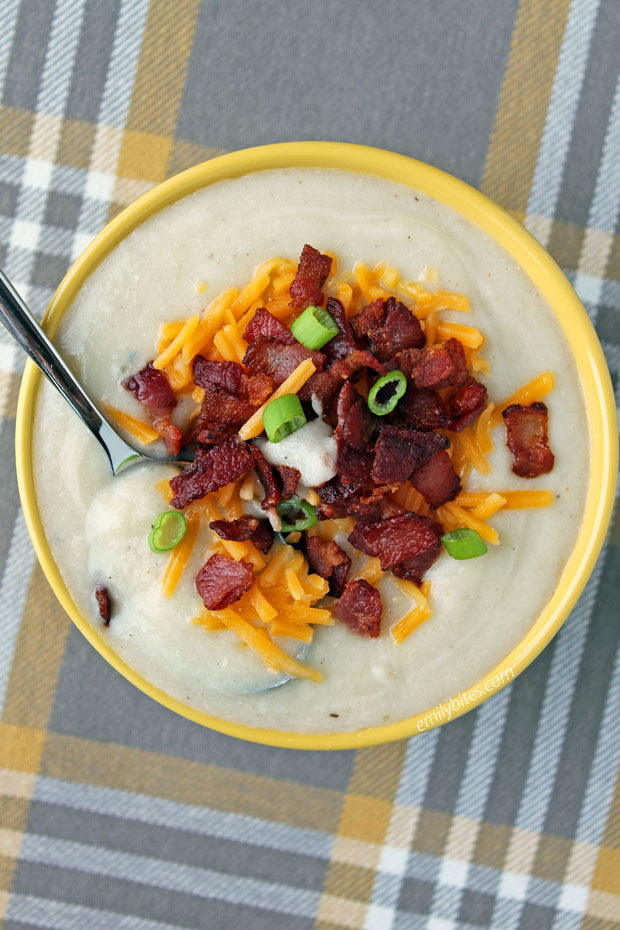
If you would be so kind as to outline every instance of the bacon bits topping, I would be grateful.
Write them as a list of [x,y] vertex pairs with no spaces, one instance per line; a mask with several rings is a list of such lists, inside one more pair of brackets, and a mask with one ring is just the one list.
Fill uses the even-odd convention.
[[311,377],[302,387],[298,394],[301,402],[309,402],[316,398],[324,411],[328,410],[334,402],[343,383],[357,372],[366,367],[381,374],[385,374],[385,367],[372,354],[363,350],[355,349],[346,357],[336,359],[327,370],[314,373]]
[[338,439],[357,450],[367,449],[375,424],[374,420],[369,411],[367,403],[350,381],[346,381],[341,388],[338,398],[336,410],[338,423],[335,434]]
[[410,387],[399,403],[397,410],[397,418],[411,428],[424,431],[436,430],[447,427],[448,419],[445,413],[440,395],[436,390],[427,388],[417,389]]
[[249,343],[243,359],[243,364],[255,372],[262,372],[270,377],[277,387],[307,358],[311,358],[318,372],[322,371],[325,363],[325,356],[320,352],[310,350],[297,341],[288,328],[264,308],[259,308],[244,332],[244,339]]
[[210,557],[198,573],[195,579],[195,586],[207,609],[212,610],[220,610],[240,599],[244,593],[252,587],[255,578],[253,570],[253,564],[242,561],[238,561],[218,553]]
[[396,354],[387,365],[388,371],[397,368],[403,371],[417,388],[440,388],[450,386],[458,386],[469,377],[463,347],[457,339],[451,339],[440,345],[427,346],[422,349],[407,349]]
[[422,465],[440,451],[447,448],[449,444],[448,438],[439,433],[418,431],[389,426],[383,426],[376,443],[374,460],[371,475],[377,485],[399,485],[405,482],[416,468]]
[[95,590],[95,596],[98,606],[99,614],[105,626],[110,626],[111,608],[111,598],[107,587],[101,584],[98,584]]
[[280,491],[275,479],[273,470],[271,466],[265,458],[262,452],[257,446],[252,444],[249,449],[257,474],[265,492],[265,496],[261,504],[262,509],[267,511],[277,506],[280,502]]
[[411,348],[418,348],[424,345],[425,337],[418,318],[401,302],[391,297],[386,300],[377,300],[364,309],[352,319],[351,326],[358,339],[366,338],[370,351],[381,361],[387,361],[401,351]]
[[176,407],[177,401],[166,376],[149,362],[145,368],[129,377],[122,382],[124,388],[129,391],[144,408],[156,431],[164,441],[168,453],[172,455],[178,454],[181,444],[181,432],[171,421],[171,411]]
[[461,490],[461,484],[459,476],[455,473],[450,456],[446,451],[440,451],[424,464],[415,470],[410,478],[411,483],[424,497],[431,507],[436,508],[449,501],[454,499]]
[[325,344],[323,351],[327,358],[332,361],[338,358],[343,358],[348,356],[354,349],[359,348],[351,326],[347,319],[342,303],[338,300],[330,297],[327,301],[326,308],[327,312],[332,316],[338,327],[339,333]]
[[473,378],[468,378],[449,399],[448,406],[451,418],[450,428],[458,433],[476,419],[485,407],[487,402],[487,388]]
[[223,539],[237,541],[245,541],[250,540],[261,552],[267,553],[273,544],[274,534],[269,522],[246,515],[240,518],[228,521],[223,519],[214,521],[209,524],[210,529]]
[[343,594],[336,603],[333,609],[333,615],[349,626],[352,631],[360,635],[375,638],[379,636],[382,610],[382,602],[378,590],[362,579],[354,579],[346,583]]
[[551,471],[554,465],[554,456],[548,445],[548,408],[542,402],[535,402],[528,406],[514,404],[505,409],[502,414],[506,424],[507,444],[514,455],[515,460],[511,470],[521,477],[532,478]]
[[322,290],[331,268],[332,259],[328,256],[321,253],[308,244],[305,244],[301,253],[296,275],[290,287],[290,306],[296,309],[304,309],[310,305],[322,306],[325,300]]
[[281,491],[280,489],[281,498],[285,500],[291,497],[295,492],[301,476],[300,471],[293,467],[282,465],[277,465],[273,467],[280,479],[281,485]]
[[236,431],[272,393],[273,381],[263,373],[248,376],[241,365],[235,362],[221,362],[209,360],[198,354],[193,361],[194,382],[204,389],[204,397],[199,415],[194,428],[193,437],[197,442],[207,445],[219,442],[223,437]]
[[306,551],[311,570],[330,582],[330,593],[338,598],[342,593],[351,564],[351,560],[341,548],[333,541],[323,540],[316,536],[306,538]]
[[363,551],[380,559],[382,569],[386,570],[431,551],[439,552],[441,527],[434,521],[407,511],[377,523],[368,525],[357,524],[353,534],[348,539]]
[[174,495],[171,504],[178,509],[182,509],[192,501],[203,497],[208,493],[222,487],[247,473],[255,464],[245,444],[241,442],[237,436],[231,436],[220,443],[198,451],[192,464],[170,480],[170,487]]

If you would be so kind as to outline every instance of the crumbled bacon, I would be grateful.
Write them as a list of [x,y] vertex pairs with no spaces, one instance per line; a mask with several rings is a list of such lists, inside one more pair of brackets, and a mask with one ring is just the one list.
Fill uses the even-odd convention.
[[146,367],[127,378],[122,383],[123,387],[131,393],[144,408],[156,431],[164,441],[168,453],[172,455],[178,454],[181,444],[181,432],[171,421],[171,411],[176,407],[177,401],[170,385],[164,373],[154,368],[153,363],[149,362]]
[[251,444],[248,448],[260,481],[265,491],[265,496],[261,504],[262,509],[267,511],[277,506],[280,502],[280,491],[275,479],[273,469],[258,446]]
[[333,541],[322,540],[319,536],[306,538],[306,551],[309,565],[312,571],[330,582],[330,593],[338,598],[342,593],[351,564],[351,560],[341,548]]
[[367,351],[355,349],[346,357],[337,359],[324,371],[317,371],[302,387],[297,394],[302,402],[311,402],[313,397],[317,399],[323,410],[328,410],[333,404],[344,381],[351,377],[357,372],[366,367],[381,374],[385,373],[385,367]]
[[195,586],[207,609],[212,610],[220,610],[240,599],[244,593],[250,589],[254,583],[255,578],[252,563],[237,561],[227,556],[216,553],[208,559],[195,578]]
[[268,552],[274,540],[274,533],[268,521],[259,519],[246,515],[238,519],[212,521],[208,526],[221,538],[226,540],[241,541],[250,540],[258,549],[264,553]]
[[340,441],[338,445],[338,453],[336,465],[337,473],[342,482],[357,489],[367,487],[370,483],[373,459],[372,452],[362,451]]
[[272,379],[262,373],[251,376],[247,375],[242,366],[235,362],[221,362],[209,360],[198,354],[193,361],[194,382],[204,389],[204,397],[199,415],[194,425],[193,437],[197,442],[207,445],[219,442],[222,438],[236,431],[272,393],[273,385]]
[[364,309],[352,319],[351,326],[358,339],[365,338],[372,353],[381,361],[387,361],[403,350],[422,347],[425,342],[425,337],[418,319],[409,308],[392,296],[385,301],[377,300]]
[[371,476],[375,483],[382,485],[399,485],[405,482],[414,470],[422,465],[438,452],[448,447],[449,442],[445,436],[440,433],[407,429],[386,425],[381,428],[376,444]]
[[455,473],[450,456],[446,451],[440,451],[413,472],[410,478],[411,483],[424,497],[431,507],[436,508],[449,501],[454,499],[461,489],[460,477]]
[[301,477],[300,471],[293,467],[282,465],[275,465],[274,469],[280,480],[281,484],[280,494],[282,499],[286,500],[294,494]]
[[331,268],[332,260],[328,255],[324,255],[308,244],[305,244],[301,253],[295,277],[290,287],[290,306],[296,309],[304,309],[310,305],[322,306],[325,300],[322,290]]
[[[319,519],[335,519],[344,517],[351,514],[365,513],[369,507],[374,514],[375,505],[380,502],[385,492],[385,488],[376,488],[366,487],[345,483],[340,476],[339,474],[316,490],[321,501],[317,510]],[[363,464],[368,474],[369,469],[366,463]]]
[[387,370],[401,369],[417,388],[440,388],[448,386],[457,386],[461,384],[469,377],[463,348],[460,342],[453,338],[440,345],[426,346],[422,349],[407,349],[399,352],[387,362]]
[[440,551],[440,532],[439,523],[406,511],[374,524],[365,525],[357,524],[353,534],[348,539],[363,551],[380,559],[382,569],[385,570],[432,550]]
[[327,301],[326,310],[332,317],[338,326],[340,332],[326,343],[322,349],[328,360],[332,361],[338,358],[342,358],[348,356],[354,349],[359,348],[350,324],[347,319],[342,303],[335,298],[330,297]]
[[210,446],[204,450],[199,450],[193,463],[179,474],[170,480],[170,487],[174,495],[171,502],[172,506],[180,510],[192,501],[203,497],[208,493],[218,489],[246,474],[254,466],[254,461],[244,443],[235,435],[227,438],[218,444]]
[[288,328],[265,309],[261,308],[256,313],[243,334],[248,344],[243,360],[244,364],[253,372],[262,372],[270,377],[277,387],[306,359],[311,358],[318,372],[322,372],[325,362],[325,357],[322,353],[308,349],[296,340]]
[[461,385],[449,399],[448,407],[451,418],[450,428],[458,433],[476,419],[485,407],[487,402],[487,388],[471,376]]
[[462,343],[453,337],[443,343],[443,347],[449,354],[454,366],[454,373],[451,384],[457,386],[464,383],[470,377],[467,365],[467,361]]
[[360,450],[367,449],[375,424],[374,418],[370,412],[366,401],[358,392],[350,381],[345,381],[339,393],[336,407],[337,419],[337,427],[335,433],[336,437],[355,449]]
[[105,626],[110,626],[111,608],[111,599],[108,588],[101,584],[97,584],[95,591],[95,596],[98,606],[99,614]]
[[410,386],[404,397],[399,402],[397,409],[397,419],[411,428],[424,431],[436,430],[446,427],[448,423],[448,418],[445,413],[441,397],[436,390],[428,388],[417,389]]
[[511,405],[501,412],[506,424],[507,444],[513,453],[515,460],[511,470],[521,477],[532,478],[551,471],[554,465],[554,456],[548,445],[548,408],[540,401],[527,406],[516,404]]
[[379,592],[363,579],[354,579],[346,583],[343,594],[336,603],[333,609],[333,615],[349,626],[352,631],[360,635],[375,638],[379,636],[382,610],[382,604]]
[[440,554],[440,546],[430,548],[418,556],[412,557],[392,567],[392,573],[398,577],[412,581],[418,584],[421,582],[425,573],[432,565]]

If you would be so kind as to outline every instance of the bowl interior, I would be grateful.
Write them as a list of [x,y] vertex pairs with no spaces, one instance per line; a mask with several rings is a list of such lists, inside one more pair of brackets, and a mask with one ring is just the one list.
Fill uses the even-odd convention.
[[[234,152],[197,166],[156,187],[125,210],[98,235],[72,266],[55,294],[45,316],[46,330],[53,336],[60,319],[81,286],[101,260],[138,225],[170,203],[211,183],[265,169],[304,167],[340,169],[378,176],[417,189],[456,210],[496,240],[519,264],[555,312],[568,341],[581,379],[589,425],[591,473],[582,526],[554,594],[524,638],[486,678],[453,698],[450,719],[475,706],[501,688],[532,661],[560,627],[584,587],[601,548],[613,505],[618,453],[613,394],[604,356],[591,322],[564,274],[540,245],[504,211],[473,188],[429,165],[387,151],[340,143],[285,143]],[[17,468],[19,489],[28,529],[41,566],[61,604],[84,635],[114,668],[155,700],[194,721],[230,735],[267,744],[307,749],[354,748],[406,737],[432,727],[449,719],[442,705],[397,723],[340,734],[284,732],[235,724],[189,708],[146,681],[118,657],[76,608],[51,554],[36,503],[32,464],[32,429],[35,400],[41,376],[34,364],[28,361],[20,392],[16,429]]]

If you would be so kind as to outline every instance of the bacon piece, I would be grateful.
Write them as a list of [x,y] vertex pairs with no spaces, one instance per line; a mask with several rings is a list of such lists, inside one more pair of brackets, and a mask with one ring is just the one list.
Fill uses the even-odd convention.
[[417,388],[440,388],[448,386],[457,386],[463,383],[469,377],[463,347],[458,340],[451,338],[441,345],[426,346],[422,349],[407,349],[398,353],[390,359],[386,366],[388,370],[401,369]]
[[244,332],[244,338],[249,344],[243,359],[244,364],[253,371],[262,372],[272,378],[275,385],[279,386],[305,359],[311,358],[318,372],[322,371],[325,363],[325,357],[322,353],[308,349],[296,340],[288,328],[264,308],[259,308]]
[[288,327],[264,308],[259,308],[256,312],[244,331],[243,338],[249,344],[255,343],[267,340],[274,340],[282,344],[289,345],[295,345],[297,341]]
[[217,553],[208,559],[195,577],[195,586],[207,609],[212,610],[220,610],[240,599],[244,593],[250,589],[254,583],[255,578],[252,563],[237,561],[227,556]]
[[290,287],[290,306],[296,309],[304,309],[310,305],[322,306],[325,300],[322,290],[331,268],[332,260],[329,256],[322,254],[307,243],[305,244],[301,253],[295,278]]
[[280,502],[280,491],[275,479],[273,470],[258,446],[251,444],[248,448],[260,481],[265,491],[265,496],[261,504],[261,508],[267,511],[277,506]]
[[385,492],[385,488],[373,488],[369,486],[363,487],[345,483],[339,474],[316,490],[322,503],[318,506],[318,519],[335,519],[362,512],[366,513],[369,508],[374,515],[376,505],[380,502]]
[[428,388],[417,389],[410,386],[404,397],[399,402],[397,410],[397,420],[404,425],[418,430],[427,431],[439,429],[446,427],[448,423],[448,418],[445,413],[441,397],[436,390]]
[[219,442],[223,437],[236,431],[255,411],[273,391],[273,382],[269,377],[262,373],[251,376],[247,375],[242,366],[235,362],[221,362],[209,360],[198,354],[193,361],[194,382],[204,389],[204,397],[199,416],[194,426],[193,437],[197,442],[207,445]]
[[356,449],[343,442],[339,442],[338,453],[336,467],[338,475],[344,484],[352,486],[356,489],[368,487],[370,483],[373,458],[372,453]]
[[282,485],[280,491],[282,499],[288,499],[294,494],[301,477],[300,471],[293,467],[282,465],[277,465],[273,468],[279,477]]
[[110,626],[111,608],[111,599],[108,588],[101,584],[97,584],[95,591],[95,596],[98,606],[99,614],[105,626]]
[[383,426],[377,439],[371,476],[375,483],[382,485],[401,485],[408,479],[414,470],[422,465],[437,453],[450,445],[444,434],[399,428],[394,426]]
[[267,553],[273,544],[274,538],[274,532],[267,520],[259,520],[246,514],[241,518],[228,521],[224,520],[217,520],[210,523],[208,527],[224,540],[242,541],[250,540],[262,553]]
[[512,404],[501,413],[506,423],[507,443],[515,458],[512,468],[513,472],[522,477],[532,478],[551,471],[555,460],[548,444],[548,408],[542,402],[535,402],[528,406]]
[[440,451],[425,463],[414,471],[410,478],[411,483],[424,497],[431,507],[436,508],[449,501],[454,499],[461,489],[460,477],[455,473],[450,456],[446,451]]
[[330,581],[330,593],[338,598],[342,593],[351,564],[351,560],[341,548],[333,541],[322,540],[319,536],[306,538],[306,551],[310,568],[313,572]]
[[430,550],[439,552],[441,526],[432,520],[407,511],[374,524],[365,525],[357,524],[355,530],[349,537],[349,541],[363,551],[380,559],[382,569],[386,570],[400,563],[406,563],[409,559],[423,555]]
[[343,593],[332,610],[334,616],[349,626],[352,631],[360,635],[375,638],[379,636],[382,610],[382,603],[379,591],[363,579],[354,579],[346,583]]
[[335,433],[336,437],[355,449],[360,450],[367,449],[376,421],[370,412],[366,401],[357,391],[350,381],[345,381],[339,393],[336,410],[337,414],[337,427]]
[[314,395],[324,411],[331,408],[343,383],[357,372],[366,367],[384,375],[386,369],[374,356],[364,350],[354,349],[348,357],[336,359],[326,371],[317,371],[302,387],[298,393],[301,402],[310,402]]
[[245,444],[236,435],[228,437],[218,444],[198,451],[192,464],[170,480],[170,487],[174,494],[171,504],[178,509],[182,509],[192,501],[203,497],[208,493],[218,489],[246,474],[254,466],[254,461]]
[[168,453],[172,455],[178,454],[181,444],[181,432],[171,421],[171,411],[177,406],[177,400],[164,373],[154,368],[153,363],[149,362],[146,367],[122,381],[123,387],[131,393],[144,408],[157,433],[164,441]]
[[430,568],[437,558],[440,552],[440,547],[436,548],[430,549],[418,556],[413,557],[403,562],[396,565],[391,569],[392,573],[398,577],[410,580],[419,585],[426,571]]
[[342,303],[335,298],[329,297],[326,306],[326,310],[332,317],[338,326],[340,332],[326,343],[322,349],[328,360],[333,360],[346,357],[355,349],[359,348],[351,326],[347,319]]
[[459,432],[475,420],[484,409],[487,403],[487,388],[471,376],[456,391],[449,399],[448,406],[451,418],[450,429]]
[[380,300],[375,301],[354,317],[351,324],[355,335],[360,339],[364,337],[367,341],[370,351],[381,361],[387,361],[403,350],[422,347],[426,341],[418,318],[401,302],[391,297],[384,301]]

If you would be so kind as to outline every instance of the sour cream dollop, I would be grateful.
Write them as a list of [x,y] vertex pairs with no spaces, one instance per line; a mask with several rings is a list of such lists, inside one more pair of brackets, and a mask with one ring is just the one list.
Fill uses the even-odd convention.
[[273,443],[263,437],[255,441],[271,465],[284,465],[298,469],[301,474],[300,483],[309,487],[318,487],[336,475],[337,445],[332,429],[323,419],[314,419],[298,430],[277,443]]

